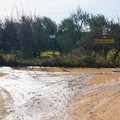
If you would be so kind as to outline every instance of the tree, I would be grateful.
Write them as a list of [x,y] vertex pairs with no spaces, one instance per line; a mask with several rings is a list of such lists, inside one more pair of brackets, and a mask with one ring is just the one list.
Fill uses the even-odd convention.
[[[90,17],[88,22],[89,26],[89,31],[87,35],[85,36],[83,44],[84,48],[89,51],[100,53],[103,49],[103,45],[97,45],[93,43],[94,39],[101,39],[102,37],[102,28],[105,27],[109,28],[109,22],[107,18],[106,18],[102,15],[91,15],[91,17]],[[110,45],[105,45],[105,52],[104,50],[105,54],[105,58],[107,54],[107,53],[110,48]],[[109,36],[108,37],[109,39]]]
[[56,36],[57,31],[57,27],[56,23],[49,18],[45,17],[41,18],[39,17],[35,17],[35,18],[32,25],[33,27],[33,31],[34,47],[34,51],[39,54],[40,52],[49,50],[53,50],[53,41],[51,41],[49,36],[52,34],[55,34]]
[[114,49],[116,49],[115,53],[112,59],[115,63],[117,57],[119,56],[120,50],[120,23],[116,23],[113,21],[111,21],[110,24],[109,28],[110,26],[110,34],[109,34],[111,38],[113,38],[115,40],[115,44],[114,47],[113,45]]
[[8,19],[5,19],[5,21],[2,26],[1,33],[2,44],[1,42],[2,46],[2,51],[5,53],[14,53],[12,52],[16,51],[20,49],[20,42],[18,38],[18,26],[17,22],[15,22],[12,18],[10,19],[6,18]]
[[75,49],[75,44],[77,40],[77,34],[75,29],[75,25],[72,19],[68,18],[69,19],[64,19],[61,23],[58,28],[58,32],[59,32],[57,41],[60,51],[66,53],[70,52],[74,47]]
[[29,17],[23,15],[21,18],[20,34],[20,39],[22,47],[21,49],[24,54],[24,57],[27,58],[31,58],[32,57],[33,47],[34,45],[32,37],[33,36],[32,27],[32,19],[33,18]]
[[76,12],[73,13],[70,17],[73,21],[75,25],[75,29],[77,33],[78,40],[81,41],[83,31],[84,32],[85,31],[86,32],[88,28],[88,26],[89,14],[84,11],[79,7],[78,7]]
[[55,43],[54,45],[55,41],[53,41],[50,39],[50,35],[56,35],[57,33],[57,27],[56,23],[49,18],[47,17],[43,17],[42,21],[43,29],[43,36],[44,46],[43,51],[50,50],[52,50],[56,48]]
[[32,37],[34,41],[33,40],[34,44],[33,49],[34,56],[38,56],[39,54],[39,52],[43,51],[44,47],[44,43],[43,36],[44,32],[43,34],[43,29],[42,18],[38,17],[35,17],[35,18],[32,24],[33,28],[33,37]]

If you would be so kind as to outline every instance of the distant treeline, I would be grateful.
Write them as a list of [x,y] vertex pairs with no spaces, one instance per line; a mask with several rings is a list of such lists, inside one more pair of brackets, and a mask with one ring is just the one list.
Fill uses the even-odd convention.
[[[111,49],[112,51],[113,49],[112,58],[110,59],[115,60],[118,56],[119,58],[120,46],[120,22],[118,17],[118,22],[115,22],[114,19],[110,20],[108,19],[103,15],[96,15],[90,14],[78,8],[75,12],[72,13],[69,17],[62,20],[60,24],[56,24],[54,21],[47,17],[31,16],[23,15],[19,16],[19,19],[12,18],[8,17],[2,21],[2,19],[0,23],[0,52],[1,56],[6,54],[13,54],[22,58],[28,59],[29,58],[40,58],[40,53],[47,51],[59,51],[61,55],[64,54],[73,54],[78,56],[89,55],[93,54],[96,56],[97,54],[102,55],[106,58]],[[102,38],[101,32],[102,31],[100,30],[105,27],[109,29],[107,37],[108,39],[110,38],[115,39],[116,44],[110,45],[98,45],[94,44],[93,40],[97,38]],[[56,37],[52,39],[51,40],[50,35],[55,35]]]

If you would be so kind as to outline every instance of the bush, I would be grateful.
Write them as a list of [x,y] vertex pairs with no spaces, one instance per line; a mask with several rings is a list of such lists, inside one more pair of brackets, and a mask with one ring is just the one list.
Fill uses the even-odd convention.
[[14,54],[0,54],[0,57],[1,63],[12,63],[16,61],[16,55]]
[[[114,49],[110,50],[107,54],[107,58],[108,60],[112,60],[117,51],[116,49]],[[120,57],[120,53],[119,52],[118,57]]]
[[[51,66],[68,67],[100,67],[98,68],[103,67],[119,67],[120,65],[120,57],[117,57],[114,63],[112,60],[106,59],[105,58],[104,56],[98,54],[94,55],[93,54],[89,55],[85,55],[83,56],[81,55],[80,57],[76,55],[72,54],[59,55],[59,52],[57,53],[56,51],[56,55],[58,54],[58,56],[52,57],[53,53],[53,52],[48,51],[50,52],[45,52],[41,54],[45,57],[38,58],[26,59],[25,59],[14,54],[0,54],[0,64],[2,65],[17,66],[15,65],[24,66]],[[50,57],[48,57],[49,55],[50,55]],[[52,54],[51,56],[50,54]]]
[[60,54],[60,52],[56,51],[52,52],[54,51],[45,51],[47,52],[42,52],[40,53],[40,57],[53,57],[55,54],[55,56],[59,56]]

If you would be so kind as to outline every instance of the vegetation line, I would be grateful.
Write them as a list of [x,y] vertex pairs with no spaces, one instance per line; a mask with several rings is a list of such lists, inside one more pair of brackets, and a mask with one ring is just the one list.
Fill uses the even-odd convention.
[[[0,66],[6,65],[11,66],[27,66],[31,65],[38,66],[48,66],[71,67],[120,67],[120,24],[118,19],[118,22],[114,22],[115,19],[109,20],[103,15],[93,15],[81,10],[78,6],[77,10],[68,17],[61,21],[61,22],[58,26],[54,21],[47,17],[32,16],[28,16],[24,14],[18,17],[19,19],[10,18],[8,17],[0,21]],[[102,31],[103,29],[107,30],[104,37]],[[94,41],[98,39],[100,41]]]

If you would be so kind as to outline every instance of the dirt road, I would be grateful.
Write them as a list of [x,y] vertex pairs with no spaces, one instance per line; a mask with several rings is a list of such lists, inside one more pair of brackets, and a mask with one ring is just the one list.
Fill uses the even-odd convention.
[[35,68],[31,67],[27,68],[19,68],[1,67],[0,72],[2,75],[0,78],[0,119],[5,120],[120,120],[120,109],[119,107],[120,103],[120,73],[119,69],[81,69],[76,68],[72,69],[68,68]]

